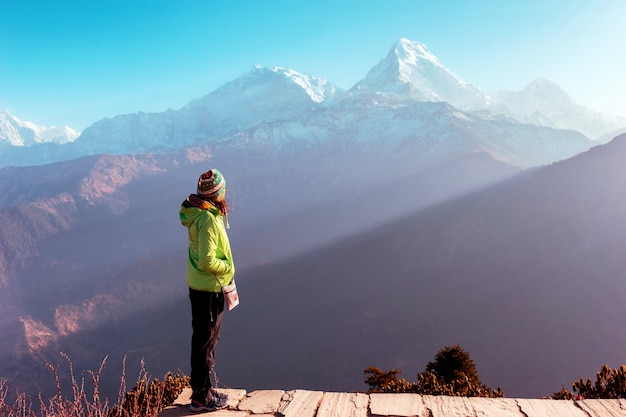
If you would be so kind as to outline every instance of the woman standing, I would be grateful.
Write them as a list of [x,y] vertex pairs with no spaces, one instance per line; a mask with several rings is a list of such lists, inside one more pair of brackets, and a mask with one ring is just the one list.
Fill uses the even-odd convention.
[[186,272],[186,282],[189,287],[192,315],[191,372],[190,382],[192,390],[190,410],[194,412],[217,410],[226,407],[227,396],[214,391],[211,381],[211,375],[215,362],[215,348],[219,339],[224,309],[224,298],[221,287],[231,284],[235,273],[235,269],[227,234],[228,222],[227,218],[228,206],[225,199],[226,187],[224,176],[216,169],[212,169],[199,176],[196,194],[191,194],[182,204],[180,211],[180,221],[188,230],[189,245]]

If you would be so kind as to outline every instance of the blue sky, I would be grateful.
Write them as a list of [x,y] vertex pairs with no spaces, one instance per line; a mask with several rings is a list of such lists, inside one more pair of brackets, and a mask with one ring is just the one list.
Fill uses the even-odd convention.
[[80,130],[103,118],[131,112],[159,112],[180,107],[249,71],[256,63],[267,67],[282,66],[330,80],[343,88],[350,88],[387,54],[392,45],[401,37],[424,43],[448,68],[465,80],[485,90],[518,90],[537,77],[547,78],[563,87],[576,101],[595,110],[626,116],[626,82],[623,75],[626,64],[626,1],[622,0],[413,0],[307,1],[257,0],[105,0],[56,1],[0,0],[0,107],[23,120],[45,125],[68,125]]

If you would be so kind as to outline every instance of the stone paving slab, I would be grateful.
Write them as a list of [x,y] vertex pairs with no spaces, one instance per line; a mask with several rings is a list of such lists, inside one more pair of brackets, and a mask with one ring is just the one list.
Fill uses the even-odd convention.
[[246,390],[236,389],[217,389],[218,393],[228,394],[228,400],[227,404],[228,408],[237,408],[238,406],[246,395]]
[[374,393],[370,395],[370,411],[373,416],[415,417],[422,417],[427,411],[425,407],[421,396],[417,394],[391,393]]
[[223,409],[225,410],[219,410],[211,412],[201,413],[189,413],[193,416],[202,417],[247,417],[251,415],[248,412],[235,410]]
[[501,398],[481,398],[473,397],[468,399],[469,402],[475,410],[475,416],[486,417],[524,417],[520,410],[517,402],[515,399]]
[[585,400],[577,401],[577,405],[591,417],[621,417],[626,416],[626,400],[622,399],[598,400],[590,399],[592,400]]
[[318,408],[324,392],[318,391],[294,390],[285,392],[278,410],[278,413],[285,417],[315,417]]
[[[159,415],[159,417],[186,417],[190,416],[199,417],[246,417],[250,416],[249,412],[236,410],[227,409],[210,412],[191,412],[189,409],[189,404],[183,405],[173,405],[164,409]],[[260,415],[256,415],[253,417],[261,417]],[[272,413],[270,416],[275,417]]]
[[207,416],[216,417],[247,417],[251,415],[244,411],[240,411],[236,410],[242,399],[246,394],[246,390],[228,389],[218,389],[217,391],[228,395],[229,396],[227,409],[210,412],[203,412],[199,413],[190,411],[189,407],[191,394],[192,392],[190,388],[185,388],[170,407],[165,408],[159,415],[159,417]]
[[273,415],[278,409],[281,403],[285,390],[264,390],[262,391],[255,391],[247,395],[240,403],[237,408],[240,410],[247,411],[255,415],[260,414],[269,414]]
[[189,410],[190,389],[185,389],[172,406],[162,411],[159,417],[180,417],[187,416],[210,417],[626,417],[626,399],[608,400],[586,400],[574,401],[537,399],[483,398],[450,397],[442,396],[426,396],[415,394],[377,393],[372,394],[327,392],[300,390],[285,391],[279,390],[255,391],[249,394],[244,390],[234,390],[222,389],[218,390],[229,395],[228,409],[213,412],[193,413]]
[[190,401],[190,397],[192,392],[191,388],[184,388],[182,392],[178,396],[172,405],[175,406],[180,406],[189,405]]
[[576,405],[574,401],[564,400],[534,399],[516,399],[522,413],[529,417],[590,417],[578,407]]
[[322,400],[316,415],[316,417],[368,417],[369,397],[368,395],[361,393],[348,393],[328,392],[323,394]]
[[429,410],[431,417],[466,417],[475,415],[473,407],[468,398],[462,397],[445,397],[446,401],[442,401],[442,396],[422,396],[425,408]]

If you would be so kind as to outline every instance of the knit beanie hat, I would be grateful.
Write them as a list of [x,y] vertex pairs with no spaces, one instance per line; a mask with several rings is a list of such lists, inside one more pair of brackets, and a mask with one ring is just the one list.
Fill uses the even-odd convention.
[[221,173],[216,169],[211,169],[200,176],[198,181],[197,190],[197,194],[202,197],[213,199],[218,197],[222,195],[226,190],[226,185],[225,180]]

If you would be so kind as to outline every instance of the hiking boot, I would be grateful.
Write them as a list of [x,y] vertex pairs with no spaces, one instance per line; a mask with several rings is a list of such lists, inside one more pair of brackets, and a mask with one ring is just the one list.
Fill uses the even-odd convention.
[[190,412],[202,412],[204,411],[209,412],[218,410],[226,408],[227,404],[227,400],[216,396],[216,397],[212,398],[211,401],[204,403],[204,404],[193,399],[192,400],[190,406]]
[[194,399],[192,399],[191,402],[190,407],[190,411],[193,412],[199,412],[204,411],[204,403],[197,401]]
[[212,388],[210,388],[209,393],[207,396],[208,397],[221,399],[225,402],[227,402],[229,397],[228,394],[223,393],[219,392]]
[[190,411],[195,412],[203,411],[203,408],[206,403],[206,395],[201,391],[197,391],[193,392],[190,399],[191,401],[190,407]]

